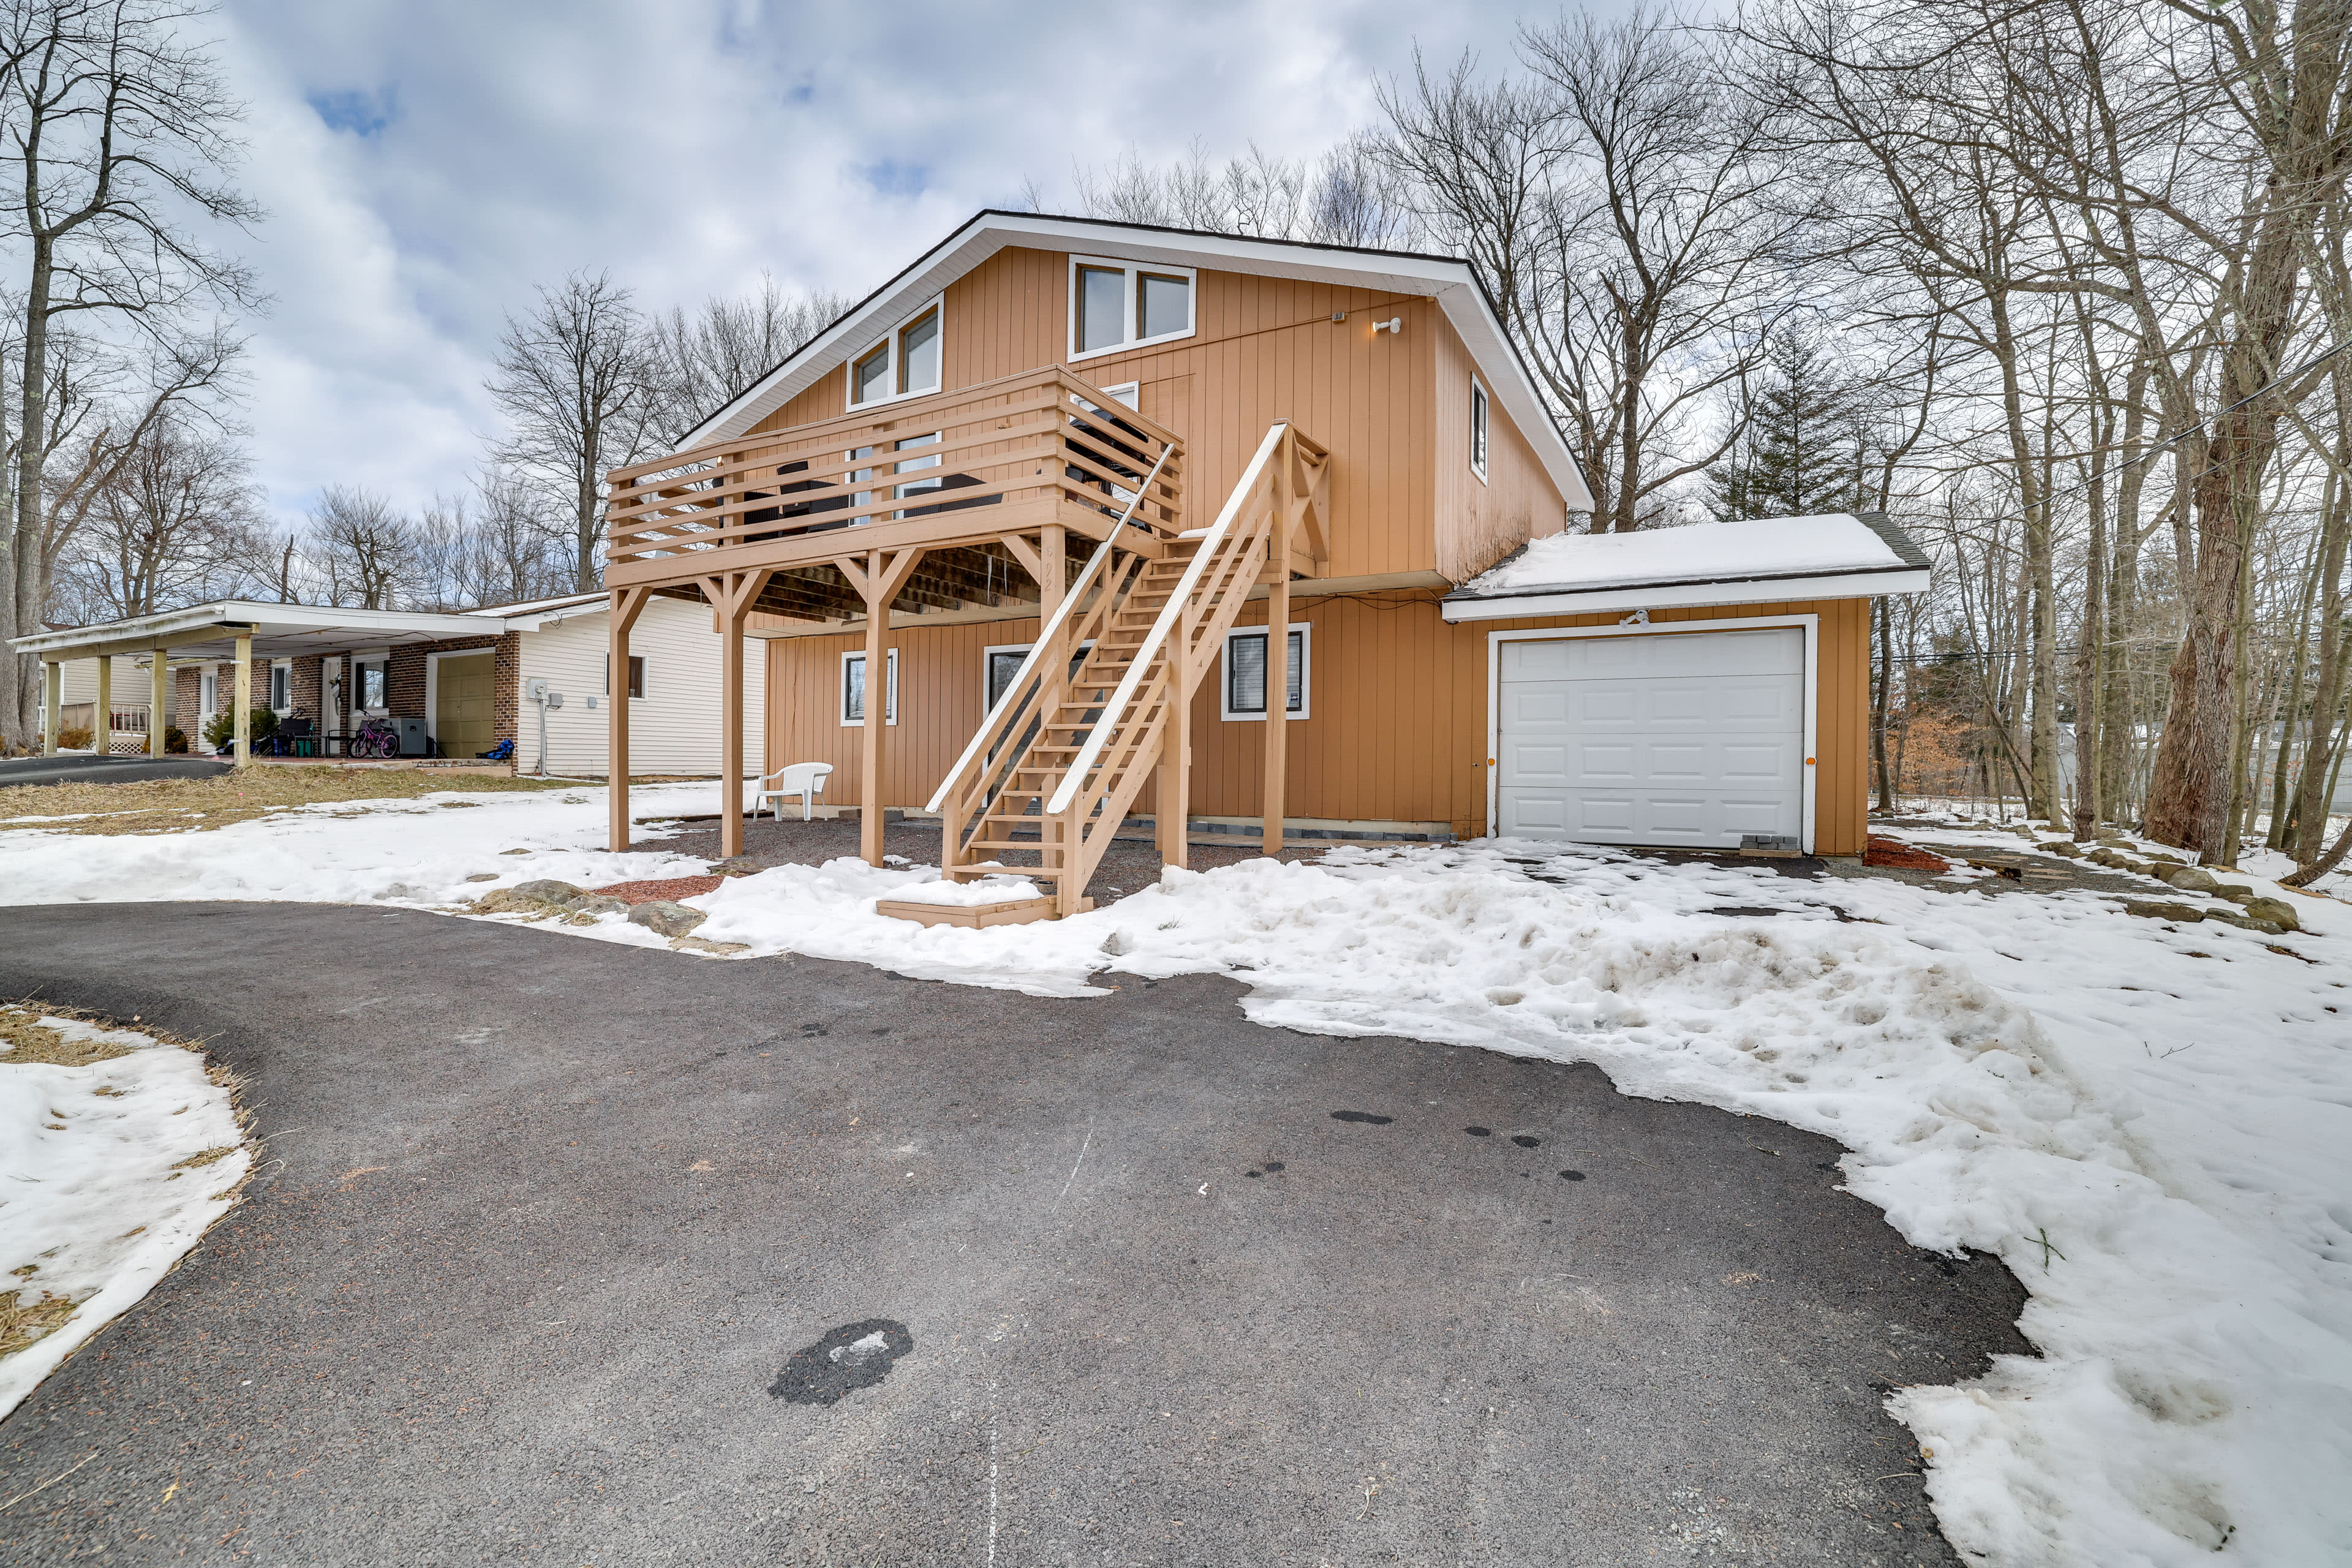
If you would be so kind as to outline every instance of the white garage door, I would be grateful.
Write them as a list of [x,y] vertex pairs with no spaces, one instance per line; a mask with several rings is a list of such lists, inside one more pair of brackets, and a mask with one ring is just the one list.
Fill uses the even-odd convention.
[[1801,627],[1505,641],[1499,650],[1497,824],[1505,836],[1653,846],[1738,848],[1744,835],[1801,835],[1802,827],[1804,644]]

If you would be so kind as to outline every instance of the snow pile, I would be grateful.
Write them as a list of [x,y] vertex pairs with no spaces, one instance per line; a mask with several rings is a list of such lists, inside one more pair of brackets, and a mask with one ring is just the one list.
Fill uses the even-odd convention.
[[890,901],[940,906],[972,908],[1045,898],[1039,886],[1028,878],[1011,875],[990,875],[973,882],[960,883],[936,879],[919,882],[894,889],[881,896]]
[[[0,1357],[0,1416],[4,1416],[90,1335],[139,1301],[219,1216],[251,1167],[228,1089],[209,1078],[201,1054],[137,1031],[102,1029],[82,1021],[7,1007],[0,1015],[13,1049],[0,1050],[0,1300],[13,1289],[18,1311],[33,1309],[35,1328],[53,1323],[64,1302],[73,1302],[71,1315],[25,1348]],[[123,1052],[76,1066],[26,1058],[99,1056],[109,1049]]]
[[[607,854],[606,795],[600,786],[532,794],[442,792],[415,798],[325,803],[200,832],[104,836],[18,827],[0,833],[0,905],[125,900],[266,900],[442,905],[528,879],[551,879],[588,885],[702,873],[707,862],[656,848]],[[634,816],[709,813],[718,809],[717,783],[635,787],[630,793]],[[633,835],[641,841],[661,831],[640,821]],[[469,875],[499,872],[498,883],[470,883]]]
[[1465,585],[1465,595],[1488,596],[1769,575],[1898,569],[1907,564],[1877,533],[1849,513],[1721,521],[1626,533],[1563,533],[1532,541],[1524,551]]

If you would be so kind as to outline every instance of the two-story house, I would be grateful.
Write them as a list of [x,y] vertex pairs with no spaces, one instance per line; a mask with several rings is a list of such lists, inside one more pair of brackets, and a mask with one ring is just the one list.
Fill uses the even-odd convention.
[[[1714,524],[1622,537],[1563,532],[1591,498],[1540,393],[1467,263],[1453,258],[1253,239],[1037,215],[982,212],[694,430],[676,454],[612,473],[607,584],[614,668],[648,597],[696,598],[765,643],[765,764],[833,763],[832,798],[860,803],[866,857],[879,860],[884,808],[938,814],[950,878],[1001,861],[1032,869],[1067,913],[1121,822],[1151,816],[1166,860],[1181,864],[1189,829],[1255,827],[1271,849],[1290,831],[1517,836],[1727,849],[1768,840],[1828,855],[1860,853],[1864,837],[1869,598],[1926,586],[1926,560],[1882,520],[1844,517]],[[729,777],[743,774],[740,659],[716,692]],[[615,847],[626,842],[626,709],[612,709]]]

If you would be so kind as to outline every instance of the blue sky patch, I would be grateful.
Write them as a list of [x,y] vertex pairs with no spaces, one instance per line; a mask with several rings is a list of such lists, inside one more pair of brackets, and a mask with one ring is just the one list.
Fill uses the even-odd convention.
[[352,90],[333,92],[316,92],[306,95],[306,100],[329,129],[370,138],[381,133],[397,114],[395,89],[387,88],[373,92]]
[[928,165],[903,163],[892,159],[887,159],[865,166],[859,171],[869,185],[880,195],[899,197],[910,197],[921,195],[928,187],[930,170]]

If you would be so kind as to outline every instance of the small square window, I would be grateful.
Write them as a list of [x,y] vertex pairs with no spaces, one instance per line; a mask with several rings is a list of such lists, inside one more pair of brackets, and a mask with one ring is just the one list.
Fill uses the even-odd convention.
[[851,358],[847,364],[849,406],[853,408],[938,392],[942,384],[943,300],[936,297],[920,310],[898,325],[865,352]]
[[[843,655],[841,690],[841,722],[843,726],[862,727],[866,715],[866,654],[858,652]],[[898,721],[898,707],[899,664],[898,650],[893,648],[888,653],[885,725],[896,725]]]
[[1192,279],[1150,273],[1138,273],[1138,338],[1151,339],[1189,331],[1192,322]]
[[[633,655],[629,658],[629,697],[641,699],[645,696],[646,658]],[[610,654],[606,653],[604,661],[603,694],[609,697],[611,685],[610,677]]]
[[[1264,721],[1266,714],[1266,632],[1261,628],[1229,632],[1225,642],[1224,677],[1221,689],[1222,719]],[[1289,718],[1303,719],[1308,716],[1310,627],[1294,625],[1288,635],[1286,710]]]

